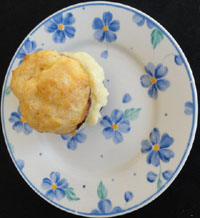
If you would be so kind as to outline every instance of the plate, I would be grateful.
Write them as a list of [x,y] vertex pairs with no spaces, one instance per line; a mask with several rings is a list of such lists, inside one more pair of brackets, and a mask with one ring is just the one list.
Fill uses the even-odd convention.
[[[92,2],[79,4],[60,10],[43,21],[31,31],[19,47],[10,64],[4,82],[1,107],[2,123],[5,140],[11,157],[20,174],[33,190],[51,204],[65,211],[84,216],[115,216],[127,213],[142,207],[156,198],[170,185],[182,168],[189,154],[194,138],[197,125],[197,94],[191,69],[184,54],[174,39],[161,25],[144,13],[128,6],[110,2]],[[104,68],[106,77],[104,83],[109,92],[108,105],[102,109],[102,117],[96,126],[90,126],[69,135],[43,134],[31,129],[20,113],[18,101],[11,91],[9,86],[13,69],[19,66],[25,55],[42,49],[55,49],[61,52],[66,51],[81,51],[88,52]]]

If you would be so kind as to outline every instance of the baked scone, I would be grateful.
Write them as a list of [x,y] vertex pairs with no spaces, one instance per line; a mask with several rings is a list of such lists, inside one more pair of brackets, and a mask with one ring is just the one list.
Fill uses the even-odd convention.
[[[74,131],[80,127],[85,120],[90,124],[95,124],[98,120],[99,116],[99,111],[95,114],[95,118],[92,118],[96,109],[103,106],[107,103],[107,97],[108,93],[103,85],[104,73],[101,79],[101,84],[104,88],[106,95],[104,102],[97,103],[98,98],[95,99],[95,89],[92,84],[96,84],[91,79],[93,74],[89,66],[87,68],[88,63],[82,64],[79,59],[70,55],[70,53],[62,54],[54,50],[41,50],[25,57],[21,65],[13,71],[10,87],[15,95],[19,100],[19,105],[23,118],[27,121],[30,126],[40,132],[47,132],[61,134],[66,134]],[[100,67],[88,54],[91,63],[91,59]]]

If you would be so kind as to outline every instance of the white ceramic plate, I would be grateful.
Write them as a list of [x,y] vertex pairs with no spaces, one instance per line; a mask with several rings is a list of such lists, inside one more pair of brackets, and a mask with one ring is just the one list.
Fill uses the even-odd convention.
[[[1,108],[2,124],[6,143],[13,162],[26,182],[43,198],[55,206],[68,212],[85,216],[114,216],[132,211],[144,206],[160,195],[170,184],[180,171],[189,154],[194,138],[197,122],[197,95],[194,81],[190,67],[181,49],[172,37],[163,27],[150,17],[135,9],[121,4],[105,2],[92,2],[71,6],[55,13],[42,22],[26,37],[15,54],[8,69],[4,83]],[[42,134],[31,129],[22,117],[18,108],[18,101],[9,88],[12,72],[21,62],[26,54],[35,52],[40,49],[55,49],[59,51],[84,51],[92,55],[105,71],[105,85],[110,93],[107,106],[102,110],[102,120],[94,127],[87,127],[82,131],[63,136],[52,134]]]

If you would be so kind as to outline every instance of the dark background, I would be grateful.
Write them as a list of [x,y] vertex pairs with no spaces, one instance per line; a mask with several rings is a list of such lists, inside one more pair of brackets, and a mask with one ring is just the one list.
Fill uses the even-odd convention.
[[[196,84],[199,94],[200,82],[200,0],[130,0],[124,1],[117,1],[134,7],[146,13],[151,16],[164,26],[172,35],[181,47],[187,58],[191,66],[196,82]],[[130,214],[135,218],[145,218],[149,217],[158,218],[180,218],[191,217],[200,218],[200,142],[199,129],[197,129],[195,141],[190,155],[186,163],[181,172],[169,188],[159,197],[151,203],[143,208]],[[0,47],[1,55],[0,57],[1,87],[3,82],[9,63],[19,45],[26,35],[40,22],[45,18],[58,10],[81,1],[57,0],[50,0],[46,1],[42,0],[37,1],[21,0],[3,0],[0,6]],[[51,205],[38,196],[26,183],[18,173],[9,155],[2,135],[1,134],[0,157],[0,168],[1,172],[0,181],[0,197],[1,201],[0,208],[0,218],[8,218],[15,217],[28,218],[77,217],[60,210]],[[128,215],[124,215],[126,218]]]

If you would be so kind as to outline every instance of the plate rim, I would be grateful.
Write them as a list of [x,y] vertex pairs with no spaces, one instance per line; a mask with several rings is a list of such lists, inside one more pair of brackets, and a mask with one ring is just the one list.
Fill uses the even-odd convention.
[[[147,14],[131,6],[124,4],[115,2],[107,1],[94,1],[92,2],[84,2],[71,5],[67,7],[61,9],[51,14],[35,26],[26,36],[22,42],[21,42],[13,56],[8,67],[4,80],[2,88],[1,101],[1,120],[3,133],[6,146],[9,154],[13,162],[19,173],[26,182],[39,196],[52,205],[66,212],[87,217],[112,217],[129,213],[139,209],[145,206],[150,203],[162,194],[172,183],[175,180],[182,169],[189,155],[193,145],[197,128],[198,116],[198,102],[197,91],[195,82],[193,74],[189,63],[183,51],[172,35],[159,23],[153,18]],[[23,45],[27,38],[34,34],[35,31],[48,20],[52,18],[55,14],[82,7],[91,6],[99,6],[111,6],[116,7],[136,13],[137,13],[150,20],[155,24],[155,26],[159,27],[163,33],[172,44],[177,51],[183,58],[183,62],[187,72],[188,77],[190,82],[192,94],[192,100],[194,104],[194,111],[192,121],[192,125],[188,142],[186,148],[182,157],[180,161],[172,175],[171,179],[164,184],[161,189],[153,194],[141,202],[117,213],[111,213],[100,215],[89,213],[76,211],[72,209],[63,206],[58,203],[47,198],[40,190],[36,188],[26,176],[19,168],[17,164],[14,156],[8,145],[8,138],[6,132],[4,120],[4,92],[11,69],[16,55],[20,49]]]

